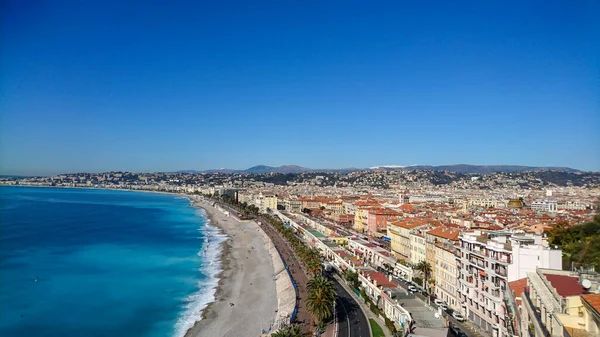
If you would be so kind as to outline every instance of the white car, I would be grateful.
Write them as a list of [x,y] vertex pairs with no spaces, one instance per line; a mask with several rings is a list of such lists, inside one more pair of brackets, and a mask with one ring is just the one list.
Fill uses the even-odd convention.
[[443,303],[443,301],[439,299],[435,299],[434,302],[437,306],[441,306]]
[[461,322],[465,321],[465,319],[461,314],[457,312],[453,312],[452,315],[457,321]]
[[408,286],[408,290],[413,293],[418,292],[418,289],[416,287],[412,286]]

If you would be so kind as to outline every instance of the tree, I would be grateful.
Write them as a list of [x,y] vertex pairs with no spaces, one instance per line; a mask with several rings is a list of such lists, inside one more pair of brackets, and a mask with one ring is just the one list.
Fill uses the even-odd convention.
[[335,289],[333,283],[325,277],[317,276],[309,281],[307,286],[308,290],[307,306],[309,310],[317,320],[319,322],[323,322],[332,317],[333,313],[335,298]]
[[420,272],[423,276],[423,285],[425,289],[426,292],[427,290],[427,284],[429,283],[429,279],[431,275],[432,271],[431,265],[428,262],[424,261],[420,261],[415,267],[414,265],[414,269]]
[[302,331],[298,325],[294,324],[290,324],[278,330],[271,335],[273,337],[302,337],[307,335]]
[[347,269],[348,270],[344,270],[344,278],[353,288],[357,288],[360,286],[360,282],[358,277],[358,273],[356,272],[352,272],[351,270]]

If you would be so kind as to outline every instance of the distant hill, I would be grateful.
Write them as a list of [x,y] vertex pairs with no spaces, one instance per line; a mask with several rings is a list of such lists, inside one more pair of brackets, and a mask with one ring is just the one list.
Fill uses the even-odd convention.
[[529,171],[542,171],[551,170],[572,173],[581,171],[566,167],[537,167],[529,166],[507,165],[476,165],[458,164],[456,165],[450,165],[432,166],[420,165],[410,166],[401,168],[407,170],[422,170],[447,171],[461,173],[486,174],[500,172],[507,173]]
[[258,165],[244,170],[226,169],[214,169],[202,171],[189,170],[177,171],[177,173],[206,173],[249,174],[281,173],[285,174],[292,173],[315,172],[328,172],[347,173],[366,170],[419,170],[446,171],[459,173],[480,174],[486,174],[500,172],[509,173],[513,172],[534,171],[545,171],[550,170],[571,173],[582,172],[578,170],[566,167],[540,167],[528,166],[506,165],[476,165],[459,164],[455,165],[442,165],[438,166],[420,165],[403,166],[397,165],[392,165],[376,166],[364,169],[356,168],[330,169],[313,169],[295,165],[285,165],[276,167],[264,165]]

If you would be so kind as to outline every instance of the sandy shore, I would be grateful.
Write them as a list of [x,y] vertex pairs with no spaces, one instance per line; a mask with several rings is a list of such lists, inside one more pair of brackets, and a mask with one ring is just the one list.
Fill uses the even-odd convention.
[[224,245],[222,261],[223,272],[219,275],[220,279],[216,294],[216,301],[210,304],[203,312],[203,319],[199,321],[186,333],[186,337],[217,336],[258,336],[271,325],[276,315],[277,305],[277,297],[272,260],[265,246],[257,224],[253,222],[239,222],[232,217],[228,217],[196,196],[188,196],[193,202],[194,206],[205,209],[213,225],[221,228],[228,238]]

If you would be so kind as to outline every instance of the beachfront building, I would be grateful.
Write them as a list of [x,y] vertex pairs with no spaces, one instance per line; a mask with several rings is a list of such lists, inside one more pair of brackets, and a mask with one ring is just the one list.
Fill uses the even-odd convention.
[[267,210],[277,210],[277,197],[273,194],[264,194],[264,195],[261,193],[256,197],[255,202],[255,206],[259,208],[259,212],[263,213],[267,213]]

